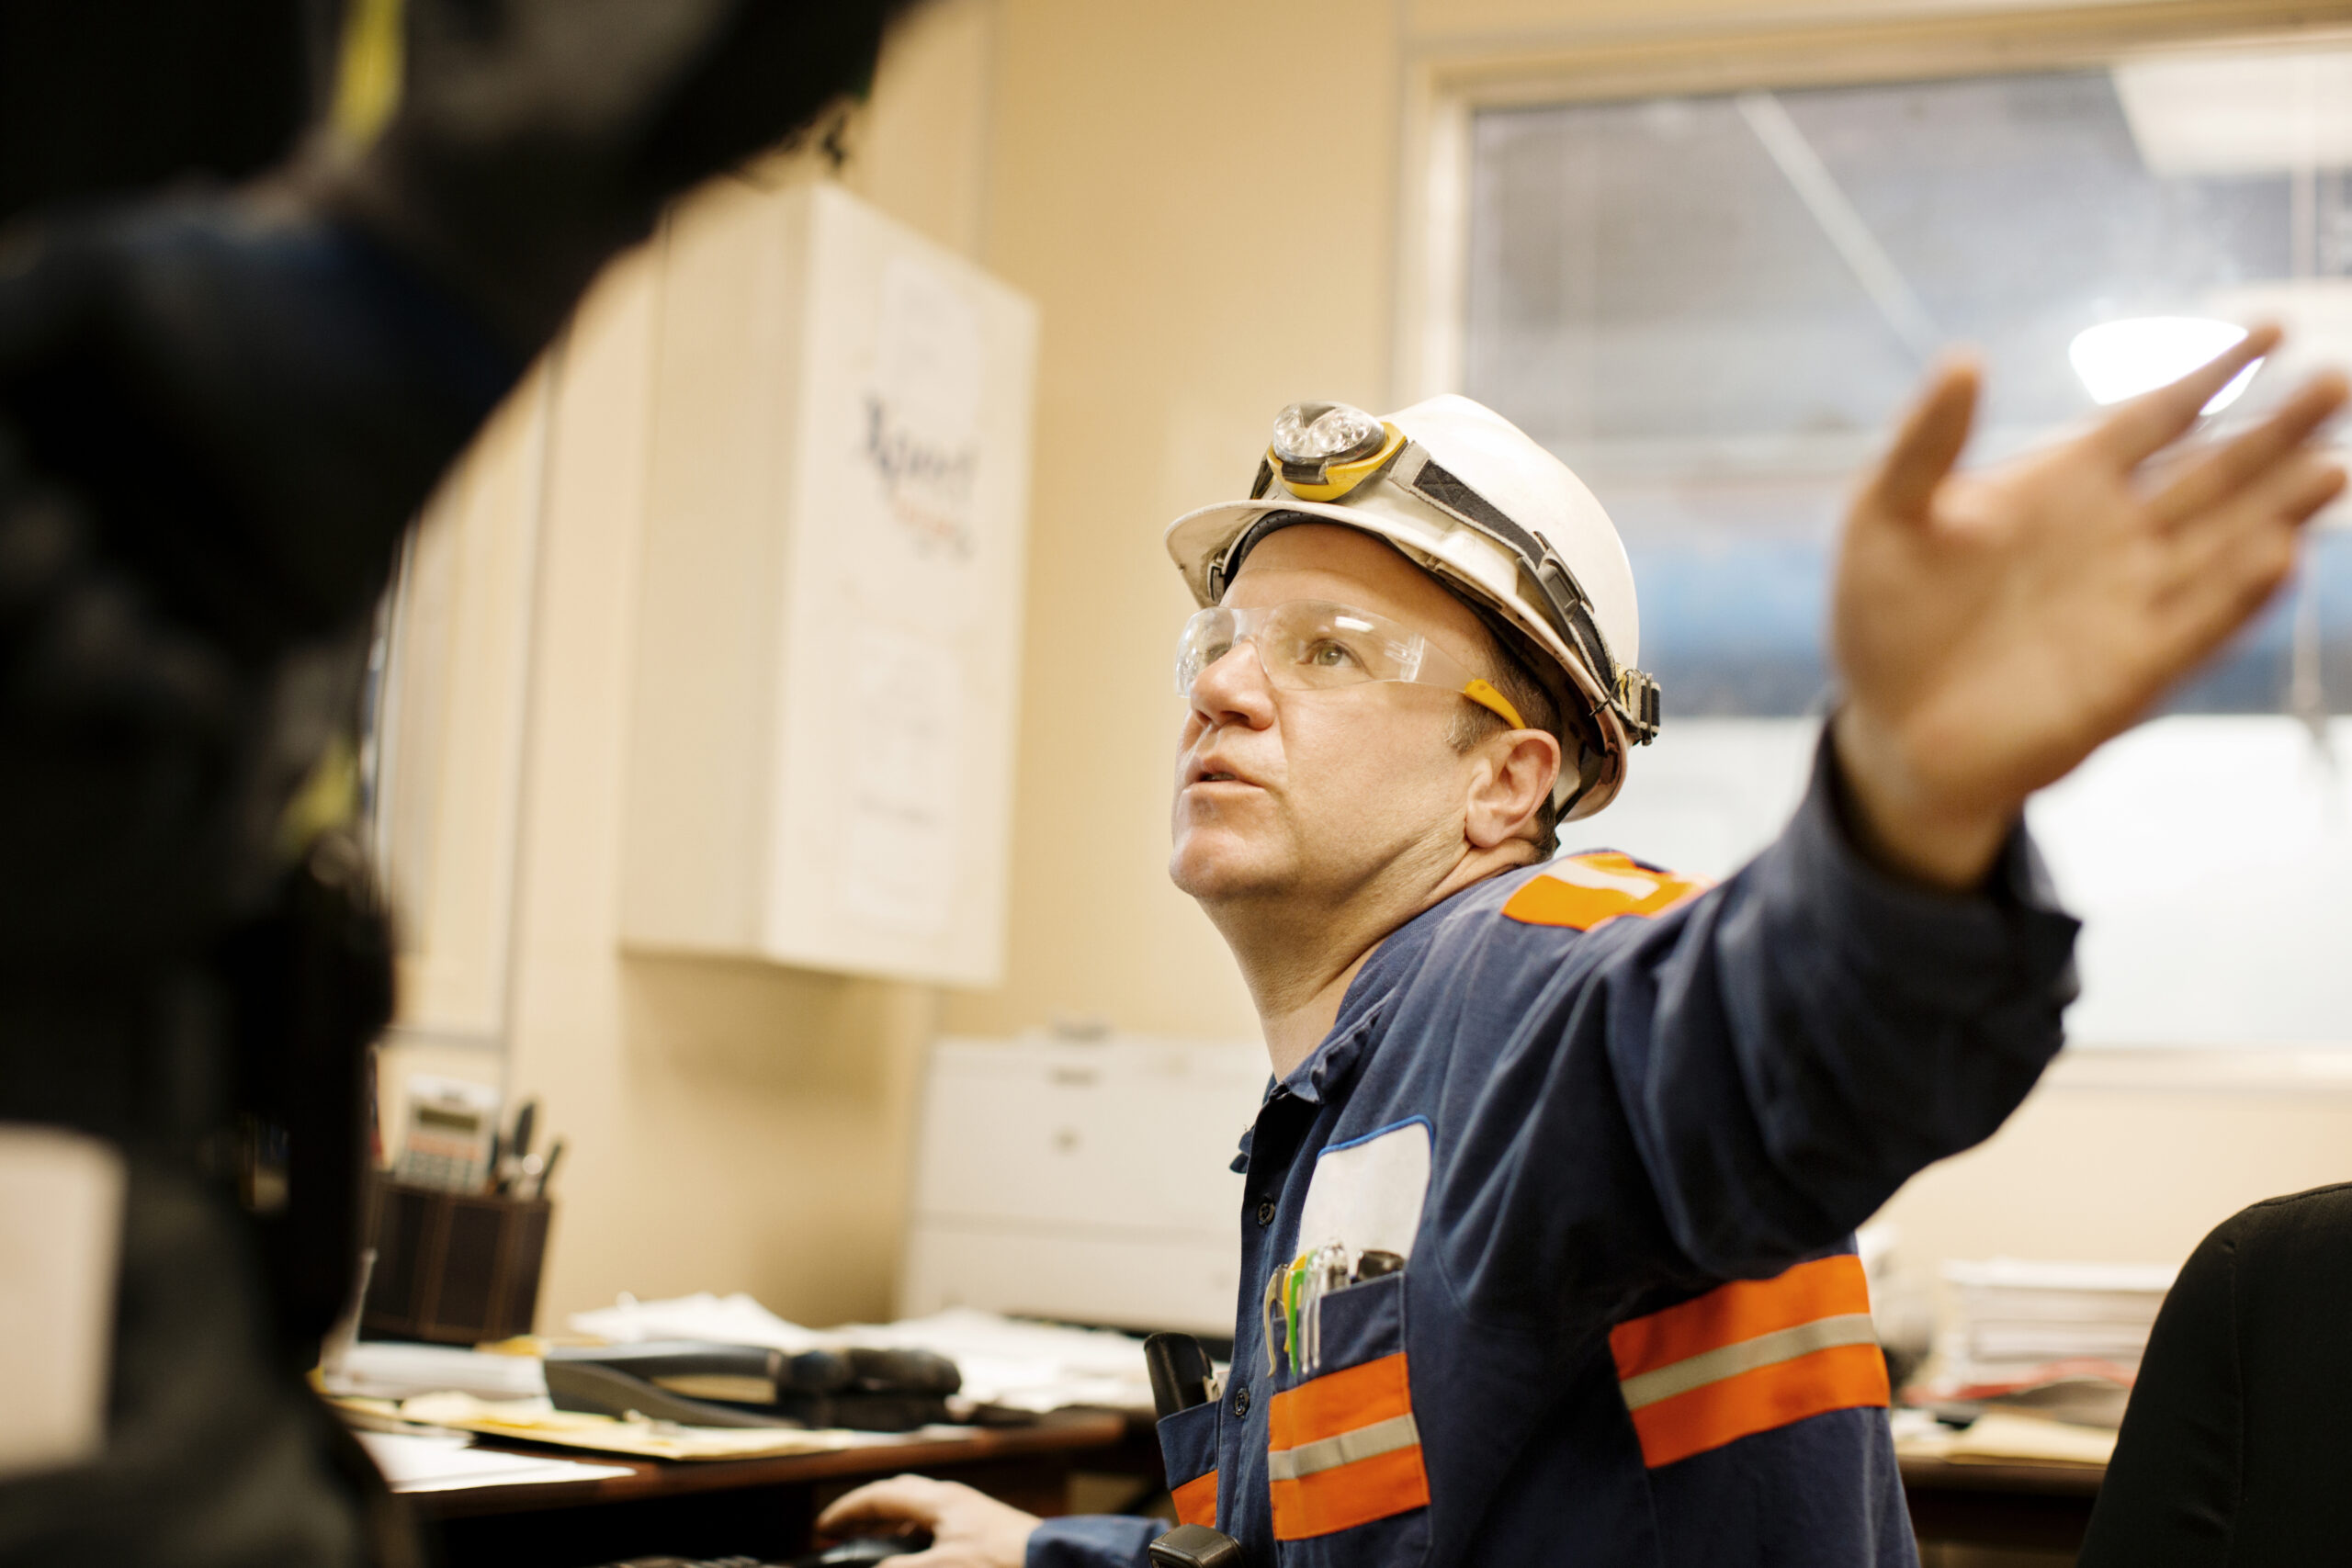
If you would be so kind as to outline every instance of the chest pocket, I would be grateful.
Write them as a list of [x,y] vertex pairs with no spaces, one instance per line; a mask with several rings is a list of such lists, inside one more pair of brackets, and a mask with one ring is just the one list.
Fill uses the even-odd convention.
[[1306,1563],[1371,1564],[1418,1561],[1426,1545],[1429,1486],[1413,1406],[1404,1332],[1405,1275],[1392,1274],[1334,1292],[1320,1302],[1321,1371],[1274,1395],[1269,1412],[1268,1475],[1276,1540],[1306,1548],[1285,1559]]
[[1178,1522],[1213,1527],[1217,1523],[1219,1427],[1224,1400],[1216,1398],[1159,1420],[1157,1430]]
[[[1329,1292],[1316,1302],[1312,1375],[1301,1377],[1295,1359],[1284,1356],[1283,1387],[1269,1403],[1267,1463],[1273,1529],[1285,1563],[1363,1567],[1419,1562],[1427,1551],[1429,1484],[1412,1400],[1406,1333],[1408,1268]],[[1430,1179],[1432,1135],[1428,1119],[1416,1117],[1322,1151],[1303,1205],[1298,1239],[1302,1253],[1335,1244],[1358,1258],[1365,1252],[1387,1252],[1408,1261]]]

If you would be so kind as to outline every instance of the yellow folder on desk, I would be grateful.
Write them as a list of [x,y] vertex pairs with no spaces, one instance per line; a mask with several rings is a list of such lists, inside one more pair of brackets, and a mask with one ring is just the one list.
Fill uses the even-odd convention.
[[773,1427],[745,1428],[699,1427],[559,1410],[544,1400],[489,1401],[459,1393],[435,1393],[398,1401],[357,1400],[336,1402],[377,1415],[393,1415],[405,1421],[497,1438],[662,1460],[726,1460],[821,1452],[854,1447],[907,1442],[910,1435]]

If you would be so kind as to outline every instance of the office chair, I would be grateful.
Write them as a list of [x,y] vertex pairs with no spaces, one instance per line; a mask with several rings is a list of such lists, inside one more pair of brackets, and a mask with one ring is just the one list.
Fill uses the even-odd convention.
[[2211,1233],[2187,1265],[2160,1311],[2078,1562],[2080,1568],[2280,1568],[2345,1562],[2352,1541],[2352,1182],[2263,1201],[2239,1213]]

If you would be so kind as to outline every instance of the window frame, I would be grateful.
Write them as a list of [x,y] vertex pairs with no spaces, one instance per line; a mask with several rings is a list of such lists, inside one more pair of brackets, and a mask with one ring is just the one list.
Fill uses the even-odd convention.
[[1720,27],[1687,17],[1634,27],[1600,25],[1503,37],[1407,37],[1403,43],[1395,307],[1390,358],[1391,406],[1460,389],[1465,333],[1473,118],[1483,109],[1968,77],[1990,73],[2102,68],[2124,60],[2310,45],[2352,47],[2352,0],[2103,0],[2056,7],[1998,0],[1895,0],[1869,13],[1781,2]]

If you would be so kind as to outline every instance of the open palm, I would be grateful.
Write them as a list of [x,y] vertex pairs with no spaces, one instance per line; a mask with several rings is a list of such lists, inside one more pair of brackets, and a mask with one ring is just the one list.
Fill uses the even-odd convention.
[[[2125,727],[2257,610],[2293,569],[2300,526],[2342,488],[2345,475],[2311,440],[2346,395],[2340,376],[2316,378],[2260,424],[2225,444],[2160,468],[2155,460],[2193,427],[2205,402],[2278,339],[2267,328],[2184,379],[2128,403],[2080,437],[1977,475],[1952,472],[1972,423],[1980,379],[1973,366],[1954,363],[1939,374],[1850,510],[1834,587],[1833,643],[1849,696],[1837,724],[1840,760],[1882,850],[1899,865],[1950,883],[1972,879],[2033,790],[2053,782]],[[1925,841],[1957,833],[1966,845]]]

